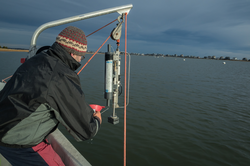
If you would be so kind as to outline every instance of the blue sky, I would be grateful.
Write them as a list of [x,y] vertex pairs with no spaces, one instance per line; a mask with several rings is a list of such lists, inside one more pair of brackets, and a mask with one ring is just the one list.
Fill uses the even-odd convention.
[[[44,23],[64,18],[122,5],[133,4],[133,8],[128,15],[128,52],[143,53],[180,54],[198,56],[205,56],[214,55],[217,57],[224,56],[236,57],[240,59],[244,57],[250,59],[250,0],[128,0],[124,1],[116,0],[95,0],[91,1],[77,0],[45,0],[41,1],[27,0],[7,0],[1,1],[0,10],[0,46],[16,47],[23,48],[29,48],[31,38],[35,30]],[[38,46],[51,45],[60,31],[70,25],[76,26],[83,30],[86,35],[119,17],[118,13],[115,13],[55,27],[43,31],[38,38],[37,43]],[[93,51],[97,50],[116,25],[114,22],[113,24],[93,35],[88,38],[88,49]],[[124,27],[120,50],[124,50]],[[115,48],[115,42],[110,39],[108,42]],[[106,52],[106,46],[100,50]]]

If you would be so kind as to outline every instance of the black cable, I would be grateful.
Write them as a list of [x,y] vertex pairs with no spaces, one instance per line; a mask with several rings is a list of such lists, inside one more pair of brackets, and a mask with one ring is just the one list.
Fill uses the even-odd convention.
[[121,95],[123,91],[122,86],[122,85],[121,83],[118,91],[119,92],[118,95],[119,97]]

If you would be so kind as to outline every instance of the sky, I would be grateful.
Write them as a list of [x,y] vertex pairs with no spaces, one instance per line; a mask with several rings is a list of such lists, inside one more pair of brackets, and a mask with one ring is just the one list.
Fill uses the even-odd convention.
[[[7,0],[1,1],[0,10],[0,46],[5,46],[15,48],[25,48],[29,49],[31,38],[36,29],[41,25],[48,22],[73,16],[84,14],[91,12],[119,6],[132,4],[133,8],[129,13],[127,19],[128,26],[127,47],[127,51],[131,53],[150,53],[186,55],[198,56],[202,57],[206,56],[227,57],[225,56],[235,57],[239,59],[245,58],[250,59],[250,0],[128,0],[124,1],[116,0],[95,0],[91,1],[81,0],[45,0],[41,1],[27,0]],[[62,25],[45,30],[39,36],[37,40],[37,47],[52,45],[57,35],[66,27],[71,25],[82,29],[87,35],[114,20],[119,16],[118,12],[106,15],[92,18],[73,23]],[[115,22],[100,31],[88,37],[88,50],[92,51],[96,51],[110,34],[112,30],[117,26]],[[124,52],[124,30],[125,24],[123,24],[120,50]],[[116,42],[111,39],[106,44],[111,44],[114,49],[116,48]],[[105,45],[100,51],[108,51]]]

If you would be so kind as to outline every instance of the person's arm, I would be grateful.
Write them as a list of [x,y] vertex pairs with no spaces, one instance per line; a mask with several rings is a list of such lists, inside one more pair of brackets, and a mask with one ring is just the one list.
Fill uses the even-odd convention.
[[99,129],[100,129],[100,125],[102,121],[100,112],[95,114],[91,107],[86,103],[85,98],[80,85],[78,78],[74,77],[67,77],[63,77],[63,79],[59,81],[57,80],[55,84],[50,87],[51,90],[49,95],[52,97],[56,104],[57,109],[61,116],[56,118],[63,124],[70,133],[77,141],[86,140],[90,139],[95,136]]

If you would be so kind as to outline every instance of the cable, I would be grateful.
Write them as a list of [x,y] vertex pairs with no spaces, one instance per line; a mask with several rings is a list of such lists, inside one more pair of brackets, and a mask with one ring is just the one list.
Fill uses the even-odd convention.
[[119,87],[121,88],[117,91],[119,92],[118,95],[119,97],[122,93],[122,85],[121,83]]
[[79,71],[77,74],[78,76],[79,74],[85,67],[96,54],[102,47],[107,41],[110,37],[110,35],[104,42],[92,56],[85,64]]
[[115,20],[109,23],[95,31],[86,36],[87,37],[88,37],[93,34],[107,26],[111,24],[117,20],[116,18]]
[[126,71],[127,61],[126,63],[127,59],[126,57],[127,47],[127,13],[125,13],[125,67],[124,80],[125,78],[124,83],[125,81],[124,90],[124,104],[125,102],[124,107],[124,166],[126,166]]
[[2,82],[6,83],[8,82],[4,81],[12,77],[12,75],[2,80]]
[[105,110],[101,111],[101,115],[102,114],[107,111],[110,107],[107,107]]
[[[128,72],[127,77],[128,78],[127,85],[127,102],[128,103],[124,103],[124,105],[126,104],[127,107],[129,104],[129,96],[130,92],[129,94],[130,90],[130,71],[131,57],[130,53],[127,53],[128,57],[129,57],[128,64],[128,70],[127,74]],[[117,109],[123,108],[125,107],[123,106],[121,106]],[[121,83],[120,85],[122,86]]]
[[[78,76],[79,74],[86,66],[90,61],[102,47],[110,37],[110,35],[106,40],[99,48],[92,56],[85,64],[77,74]],[[111,22],[102,27],[95,31],[86,36],[87,37],[88,37],[93,34],[107,26],[111,24],[117,20],[116,18],[115,20],[114,20]]]

